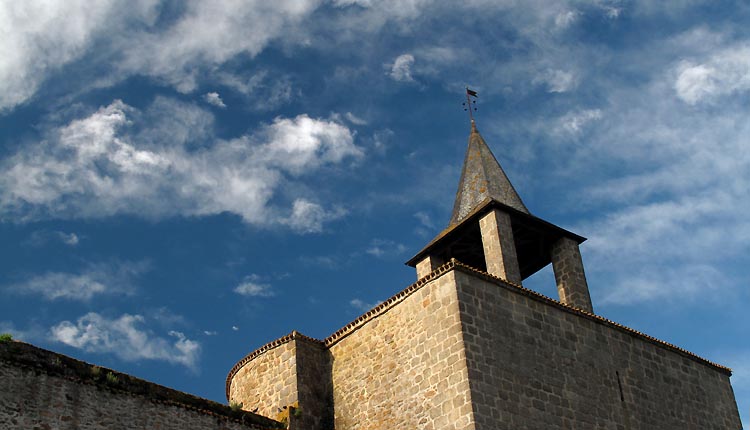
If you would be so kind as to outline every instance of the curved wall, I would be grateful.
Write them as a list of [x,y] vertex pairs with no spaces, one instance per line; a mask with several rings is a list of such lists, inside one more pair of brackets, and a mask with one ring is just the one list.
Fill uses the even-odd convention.
[[279,413],[279,409],[294,404],[297,400],[297,383],[295,343],[289,335],[285,341],[260,353],[243,364],[230,379],[228,393],[229,402],[242,402],[244,410],[248,410],[267,417],[275,418]]

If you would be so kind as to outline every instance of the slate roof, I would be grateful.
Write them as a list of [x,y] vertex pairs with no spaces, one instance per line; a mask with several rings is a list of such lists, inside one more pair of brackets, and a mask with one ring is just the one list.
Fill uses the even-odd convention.
[[449,224],[449,228],[460,223],[478,206],[487,199],[492,199],[525,213],[530,213],[524,204],[495,157],[476,128],[476,124],[472,120],[472,127],[468,142],[468,146],[464,162],[451,218]]

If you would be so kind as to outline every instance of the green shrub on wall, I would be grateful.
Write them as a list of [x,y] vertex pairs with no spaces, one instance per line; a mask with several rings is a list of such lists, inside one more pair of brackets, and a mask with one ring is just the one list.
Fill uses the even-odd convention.
[[243,404],[244,403],[240,402],[231,401],[229,405],[232,411],[237,412],[241,410],[243,406]]

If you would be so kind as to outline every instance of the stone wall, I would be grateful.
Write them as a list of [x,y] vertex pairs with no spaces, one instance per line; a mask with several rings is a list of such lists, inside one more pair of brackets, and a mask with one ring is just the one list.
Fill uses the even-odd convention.
[[243,409],[252,411],[267,417],[277,417],[284,407],[296,404],[298,400],[297,393],[297,368],[296,345],[291,334],[272,343],[256,351],[241,361],[230,374],[228,390],[228,399],[232,402],[243,403]]
[[489,277],[472,274],[470,270],[455,270],[472,398],[475,405],[476,430],[561,428],[570,429],[608,429],[627,430],[678,429],[683,430],[740,429],[741,425],[729,378],[729,372],[689,354],[591,315],[584,315]]
[[332,365],[331,353],[321,342],[303,338],[296,339],[298,401],[299,411],[296,415],[293,423],[295,428],[307,430],[330,430],[334,428],[333,421],[334,417],[332,377],[331,373]]
[[227,406],[196,397],[110,370],[95,366],[19,342],[0,343],[0,428],[10,430],[20,429],[103,430],[147,429],[178,430],[227,430],[281,428],[280,423],[252,414],[240,411],[233,411]]
[[327,339],[333,358],[332,374],[334,388],[335,430],[395,429],[474,429],[465,360],[462,344],[462,331],[453,274],[449,272],[427,283],[409,294],[404,294],[402,302],[393,304],[385,303],[377,315],[349,330],[345,335]]
[[321,341],[294,332],[262,347],[248,355],[233,368],[228,376],[227,395],[230,402],[242,402],[244,410],[250,410],[267,417],[272,417],[287,423],[291,429],[317,430],[333,428],[333,407],[331,365],[331,354]]

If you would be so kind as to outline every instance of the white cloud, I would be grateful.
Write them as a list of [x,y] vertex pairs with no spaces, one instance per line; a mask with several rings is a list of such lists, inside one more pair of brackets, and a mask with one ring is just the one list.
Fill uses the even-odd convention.
[[0,2],[0,111],[22,103],[32,96],[46,77],[63,66],[81,57],[101,32],[117,32],[123,28],[121,24],[133,20],[147,22],[153,19],[156,1],[142,0],[135,1],[107,0],[92,2],[81,0],[73,0],[62,2],[51,0],[27,0],[18,2]]
[[130,40],[123,41],[123,59],[118,65],[121,72],[127,75],[135,73],[158,77],[175,86],[178,90],[186,92],[194,90],[197,84],[197,71],[221,64],[241,53],[254,57],[272,41],[283,36],[288,37],[319,4],[318,0],[285,0],[270,2],[250,1],[246,2],[218,1],[210,2],[195,1],[186,3],[186,10],[174,24],[163,30],[154,28],[131,36]]
[[366,253],[378,258],[384,258],[402,255],[407,249],[405,245],[390,240],[378,239],[371,240],[370,246],[366,249]]
[[316,233],[322,231],[324,223],[340,218],[346,214],[345,210],[341,208],[336,208],[329,211],[325,210],[322,206],[304,199],[298,199],[293,202],[292,212],[288,219],[282,221],[296,231],[304,233]]
[[413,82],[414,80],[412,76],[411,67],[413,66],[415,59],[411,54],[402,54],[396,58],[391,66],[389,75],[390,75],[392,79],[402,82]]
[[63,232],[56,232],[59,233],[59,237],[66,245],[75,246],[79,243],[79,239],[77,235],[75,233],[71,233],[67,234]]
[[184,316],[175,313],[169,309],[165,307],[161,307],[147,312],[148,318],[153,320],[159,323],[163,327],[167,328],[171,328],[175,326],[184,326],[188,325],[188,323]]
[[261,277],[254,274],[252,274],[245,277],[241,283],[232,290],[236,293],[244,296],[257,297],[271,297],[275,295],[271,285],[261,282]]
[[720,97],[743,92],[750,91],[750,45],[744,43],[728,47],[713,54],[699,62],[689,61],[683,61],[677,67],[677,75],[674,85],[677,96],[685,102],[692,105],[702,102],[713,101]]
[[363,17],[369,24],[366,29],[371,30],[391,19],[402,20],[416,17],[427,6],[436,4],[431,0],[383,0],[379,1],[367,0],[334,0],[334,5],[341,7],[356,5],[365,9]]
[[51,241],[58,241],[66,245],[73,247],[79,245],[80,239],[78,235],[74,233],[66,233],[62,231],[53,231],[41,230],[33,232],[25,243],[31,246],[38,247],[43,246]]
[[268,165],[280,168],[293,174],[301,174],[329,163],[338,163],[348,157],[359,157],[363,155],[362,150],[353,144],[353,136],[349,129],[342,125],[331,121],[317,120],[304,115],[300,115],[293,119],[277,118],[272,126],[265,128],[263,132],[264,146],[256,155]]
[[564,29],[568,27],[574,23],[577,19],[577,18],[580,13],[576,11],[572,11],[568,10],[563,12],[558,13],[555,17],[555,25],[560,29]]
[[600,300],[600,304],[609,304],[626,305],[647,302],[655,302],[668,303],[673,302],[677,298],[682,301],[689,301],[710,296],[711,292],[732,286],[727,277],[714,267],[707,265],[698,265],[685,268],[681,267],[677,269],[667,268],[662,268],[655,270],[651,267],[644,273],[635,273],[627,279],[620,280],[617,284],[609,288]]
[[[364,153],[354,142],[353,133],[346,127],[333,121],[311,118],[304,114],[293,118],[276,118],[272,124],[260,126],[255,133],[228,141],[213,138],[210,131],[211,115],[195,107],[164,99],[154,101],[158,112],[155,123],[133,123],[130,118],[142,119],[140,112],[118,100],[86,117],[51,132],[46,140],[26,146],[20,151],[0,161],[0,218],[26,220],[49,218],[93,218],[125,213],[154,218],[173,216],[207,215],[229,212],[239,215],[247,222],[259,225],[287,225],[302,232],[319,231],[323,223],[341,216],[341,209],[327,210],[308,199],[296,198],[288,212],[269,206],[269,201],[284,181],[292,181],[325,166],[361,157]],[[138,125],[141,131],[131,132]]]
[[237,326],[233,326],[231,327],[233,331],[239,331],[239,327]]
[[294,30],[321,4],[319,0],[284,0],[273,2],[218,0],[210,2],[190,1],[184,3],[184,10],[168,25],[156,25],[162,9],[158,0],[105,0],[92,3],[80,0],[72,0],[61,3],[56,1],[30,0],[21,2],[0,2],[0,110],[14,107],[31,97],[47,77],[69,64],[86,56],[96,44],[109,54],[93,56],[106,73],[93,80],[95,86],[106,86],[133,75],[142,75],[154,77],[184,92],[194,91],[201,74],[207,72],[240,54],[257,55],[273,40],[281,38],[294,38]]
[[577,86],[578,80],[575,74],[570,71],[556,69],[554,70],[548,70],[538,76],[534,80],[534,82],[538,82],[546,84],[549,92],[554,93],[560,93],[567,92],[573,89]]
[[226,106],[220,96],[217,92],[211,92],[204,94],[203,99],[208,103],[214,106],[221,108],[226,108]]
[[33,276],[21,282],[8,287],[9,291],[21,294],[33,294],[40,295],[48,300],[54,300],[61,299],[68,300],[87,301],[98,295],[113,294],[128,294],[133,290],[132,282],[133,278],[145,272],[148,266],[144,263],[109,263],[107,264],[92,264],[80,273],[54,272],[49,272]]
[[[613,90],[604,102],[595,127],[586,128],[585,143],[566,155],[568,176],[587,184],[567,201],[581,201],[581,212],[592,218],[572,229],[590,237],[582,246],[593,294],[606,303],[632,304],[637,303],[694,302],[708,297],[717,303],[735,300],[743,280],[733,272],[747,264],[750,222],[745,215],[750,208],[750,154],[746,150],[749,144],[750,128],[745,112],[731,101],[707,111],[693,108],[674,96],[673,75],[657,72],[657,79],[641,87]],[[710,289],[711,294],[700,294],[701,289]],[[568,127],[571,132],[581,127]],[[665,70],[673,66],[664,63]]]
[[201,349],[199,342],[188,339],[182,332],[172,331],[168,333],[174,340],[157,336],[151,331],[144,327],[145,321],[144,316],[124,314],[117,318],[110,319],[94,312],[91,312],[79,318],[75,323],[68,321],[63,321],[49,329],[53,340],[90,352],[105,353],[113,354],[126,361],[153,360],[159,360],[183,365],[192,370],[197,370],[197,363]]
[[348,121],[355,125],[366,125],[367,121],[357,116],[350,112],[346,112],[345,117]]
[[569,112],[559,118],[558,123],[554,130],[555,134],[564,134],[576,136],[578,135],[591,123],[602,118],[602,112],[598,109],[586,109],[577,111]]
[[215,74],[215,78],[219,84],[224,86],[243,95],[251,108],[257,111],[272,111],[290,102],[295,95],[300,93],[294,89],[290,76],[284,73],[276,71],[272,73],[267,70],[261,70],[252,74],[248,77],[226,72],[220,72]]
[[370,310],[378,305],[383,302],[369,303],[357,298],[350,300],[349,304],[356,309],[361,312],[365,312]]
[[623,10],[624,9],[612,6],[601,6],[604,10],[606,16],[611,19],[615,19],[619,17]]
[[428,229],[432,229],[436,227],[435,226],[430,216],[425,212],[421,211],[416,213],[415,212],[414,216],[419,222],[421,226]]

